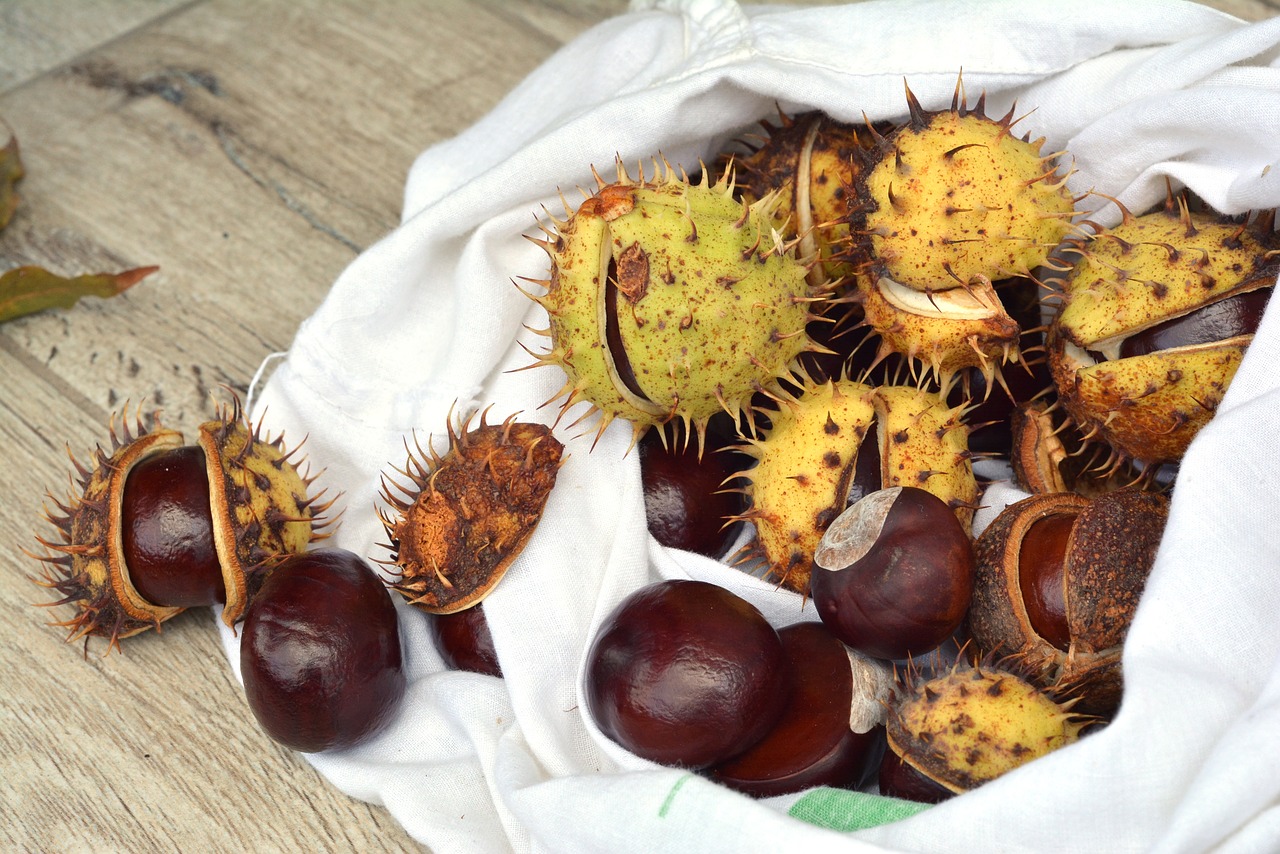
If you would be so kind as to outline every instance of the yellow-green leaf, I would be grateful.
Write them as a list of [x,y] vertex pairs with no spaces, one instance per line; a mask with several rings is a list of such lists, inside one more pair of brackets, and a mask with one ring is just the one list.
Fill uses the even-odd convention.
[[70,278],[62,277],[36,266],[24,266],[8,270],[0,276],[0,323],[50,308],[71,308],[82,296],[110,297],[119,294],[158,269],[154,266],[137,268],[114,274],[103,273],[82,275]]
[[11,135],[9,142],[0,152],[0,229],[4,228],[9,222],[18,204],[19,198],[13,187],[25,173],[20,159],[17,138]]

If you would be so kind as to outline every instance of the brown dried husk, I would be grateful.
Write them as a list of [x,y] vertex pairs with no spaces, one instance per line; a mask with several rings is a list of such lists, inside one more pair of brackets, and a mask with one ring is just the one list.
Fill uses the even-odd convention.
[[391,584],[408,602],[432,614],[452,614],[478,604],[492,591],[535,531],[561,464],[563,446],[545,425],[516,421],[514,415],[500,424],[488,425],[482,412],[479,427],[468,432],[466,422],[455,432],[451,417],[447,424],[449,447],[444,455],[417,447],[399,473],[410,480],[407,486],[383,478],[383,498],[393,510],[379,513],[390,540],[391,561],[399,573]]
[[[1122,693],[1121,657],[1124,638],[1151,569],[1167,517],[1168,501],[1163,495],[1135,490],[1121,490],[1092,498],[1070,493],[1037,494],[1005,508],[975,542],[977,568],[968,624],[974,641],[984,653],[1016,655],[1038,684],[1079,697],[1078,711],[1108,717],[1117,709]],[[1067,627],[1072,640],[1069,650],[1061,650],[1035,632],[1025,606],[1019,571],[1020,544],[1033,524],[1044,517],[1077,514],[1068,542],[1064,576]]]

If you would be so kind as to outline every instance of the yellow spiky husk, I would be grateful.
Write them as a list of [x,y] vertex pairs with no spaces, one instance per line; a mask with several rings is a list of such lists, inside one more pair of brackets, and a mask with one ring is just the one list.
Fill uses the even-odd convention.
[[807,382],[798,398],[781,406],[778,412],[770,414],[771,426],[763,438],[750,441],[742,448],[757,460],[756,466],[742,474],[750,481],[746,491],[752,505],[745,517],[756,525],[756,544],[768,566],[768,573],[788,588],[807,594],[812,567],[813,554],[827,526],[843,510],[857,455],[874,420],[873,387],[842,379],[816,385]]
[[313,478],[303,475],[289,459],[298,449],[286,450],[281,436],[269,441],[261,435],[261,425],[250,426],[244,419],[237,399],[231,406],[221,408],[217,418],[199,425],[197,443],[206,456],[215,547],[222,567],[227,597],[221,620],[229,627],[243,617],[250,601],[281,556],[303,552],[311,542],[326,538],[324,513],[334,501],[318,503],[324,494],[309,495]]
[[678,419],[702,439],[708,419],[719,410],[736,416],[752,407],[754,395],[777,396],[779,378],[788,377],[799,353],[817,348],[804,330],[824,292],[807,283],[808,268],[796,258],[795,245],[783,243],[770,223],[776,196],[748,205],[734,201],[730,179],[692,184],[666,164],[665,175],[632,180],[620,165],[615,183],[600,181],[597,191],[541,241],[552,262],[545,295],[533,297],[548,313],[551,350],[535,355],[539,363],[560,366],[568,379],[551,401],[561,400],[562,413],[583,400],[590,406],[580,419],[599,411],[598,436],[615,417],[632,422],[635,438],[648,428]]
[[1056,155],[1041,155],[1042,141],[1021,140],[1012,133],[1013,111],[999,120],[986,117],[982,98],[972,110],[964,101],[959,83],[951,108],[932,112],[922,109],[908,86],[907,91],[910,119],[877,146],[876,160],[859,183],[853,230],[873,279],[887,277],[909,288],[924,291],[946,290],[982,276],[994,281],[1030,273],[1068,233],[1075,211],[1073,198],[1056,166]]
[[955,793],[965,792],[1078,739],[1082,724],[1078,716],[1018,675],[997,668],[958,666],[948,673],[911,686],[892,704],[886,725],[889,747],[909,766]]
[[1279,246],[1270,215],[1246,224],[1210,213],[1189,211],[1185,194],[1174,195],[1171,188],[1163,209],[1135,217],[1125,209],[1122,223],[1070,247],[1076,261],[1064,282],[1062,307],[1048,330],[1047,351],[1060,400],[1082,433],[1113,449],[1116,463],[1129,459],[1150,463],[1179,460],[1198,431],[1212,418],[1252,338],[1251,334],[1131,356],[1121,352],[1127,338],[1227,298],[1273,286],[1280,268]]

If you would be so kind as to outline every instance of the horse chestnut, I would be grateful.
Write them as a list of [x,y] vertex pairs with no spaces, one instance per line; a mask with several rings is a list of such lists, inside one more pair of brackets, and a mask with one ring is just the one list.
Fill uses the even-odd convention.
[[946,502],[917,487],[895,487],[874,492],[852,505],[831,524],[815,552],[811,593],[820,617],[836,637],[859,652],[876,658],[899,659],[934,650],[961,626],[972,595],[974,560],[971,540]]
[[123,554],[135,589],[147,601],[167,606],[196,607],[225,602],[227,595],[215,546],[205,456],[200,447],[182,446],[150,455],[132,468],[125,482],[122,507]]
[[430,615],[429,628],[433,641],[445,664],[450,669],[466,671],[501,677],[502,673],[496,650],[483,609],[483,602],[470,608],[449,614]]
[[246,695],[252,712],[265,732],[283,745],[304,753],[352,746],[375,734],[392,719],[406,688],[396,610],[387,590],[373,569],[356,554],[340,549],[325,549],[284,557],[250,604],[241,640],[241,667]]
[[774,726],[784,710],[790,689],[786,659],[777,633],[754,606],[724,588],[700,580],[666,580],[643,587],[626,598],[604,622],[587,656],[584,690],[589,714],[605,735],[639,756],[661,764],[700,769],[750,748]]
[[753,797],[767,797],[791,793],[820,785],[850,788],[860,785],[875,766],[884,747],[884,727],[876,722],[857,732],[851,727],[853,704],[866,689],[855,682],[861,672],[855,673],[847,650],[820,622],[802,622],[779,630],[793,686],[781,718],[765,737],[745,752],[709,769],[710,778]]
[[707,447],[699,449],[694,442],[677,449],[673,439],[668,446],[659,430],[650,430],[637,442],[647,522],[651,533],[662,545],[694,552],[718,559],[726,554],[741,527],[741,522],[729,522],[743,512],[745,503],[740,491],[726,488],[724,484],[747,465],[748,459],[739,452],[732,450],[721,434],[709,429],[706,435]]

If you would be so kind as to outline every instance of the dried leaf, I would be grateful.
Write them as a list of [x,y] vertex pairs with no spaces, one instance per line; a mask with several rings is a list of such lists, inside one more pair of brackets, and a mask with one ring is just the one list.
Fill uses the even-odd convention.
[[0,152],[0,230],[7,226],[18,204],[19,198],[13,187],[25,173],[20,159],[17,138],[11,135],[9,142]]
[[70,308],[83,296],[109,297],[117,295],[157,270],[156,266],[136,268],[116,274],[101,273],[83,275],[71,278],[62,277],[36,266],[24,266],[8,270],[0,276],[0,323],[50,308]]

